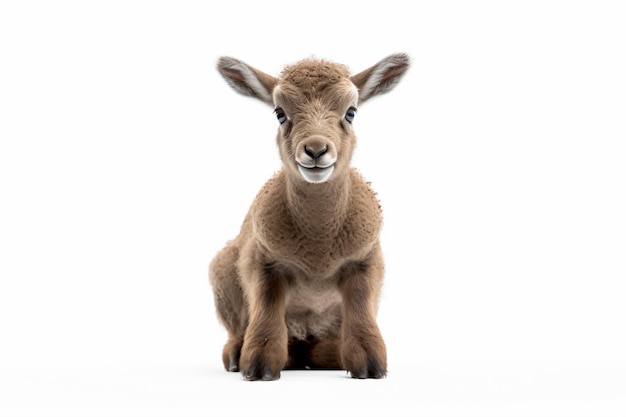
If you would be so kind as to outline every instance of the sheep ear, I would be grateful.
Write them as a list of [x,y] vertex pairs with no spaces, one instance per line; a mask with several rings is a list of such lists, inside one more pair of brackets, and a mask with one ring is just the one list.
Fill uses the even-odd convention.
[[243,95],[256,98],[270,105],[273,105],[272,92],[276,84],[277,79],[237,59],[230,57],[220,57],[217,64],[217,69],[231,87],[237,92]]
[[370,98],[390,91],[396,86],[403,76],[410,65],[410,58],[405,52],[388,56],[373,66],[351,77],[351,81],[356,85],[359,90],[359,102],[362,102]]

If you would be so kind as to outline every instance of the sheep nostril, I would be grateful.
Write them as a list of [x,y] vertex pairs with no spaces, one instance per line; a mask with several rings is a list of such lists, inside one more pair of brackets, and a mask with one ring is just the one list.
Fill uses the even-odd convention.
[[305,153],[309,156],[314,159],[317,159],[328,151],[328,146],[324,146],[324,148],[319,151],[315,152],[306,146],[304,148]]

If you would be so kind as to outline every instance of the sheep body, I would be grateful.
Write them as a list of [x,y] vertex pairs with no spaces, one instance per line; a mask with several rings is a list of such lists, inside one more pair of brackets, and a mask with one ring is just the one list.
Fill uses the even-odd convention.
[[375,320],[384,269],[379,237],[382,225],[382,211],[376,195],[357,170],[349,166],[355,142],[351,120],[357,103],[393,88],[408,66],[408,59],[404,54],[387,58],[368,70],[350,78],[346,67],[324,61],[305,60],[285,69],[280,78],[274,78],[234,58],[222,58],[217,67],[236,91],[259,99],[274,106],[281,126],[276,137],[284,167],[264,185],[254,200],[237,236],[211,261],[209,273],[219,318],[229,332],[229,339],[223,350],[224,367],[230,371],[241,371],[247,380],[276,380],[284,368],[346,368],[354,378],[380,378],[386,374],[386,348]]

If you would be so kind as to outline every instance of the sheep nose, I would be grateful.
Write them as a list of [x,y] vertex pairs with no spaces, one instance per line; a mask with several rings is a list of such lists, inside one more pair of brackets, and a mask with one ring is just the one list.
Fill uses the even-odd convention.
[[321,156],[328,151],[328,146],[323,146],[325,147],[316,152],[309,148],[310,147],[305,146],[304,149],[306,154],[315,160],[319,158]]

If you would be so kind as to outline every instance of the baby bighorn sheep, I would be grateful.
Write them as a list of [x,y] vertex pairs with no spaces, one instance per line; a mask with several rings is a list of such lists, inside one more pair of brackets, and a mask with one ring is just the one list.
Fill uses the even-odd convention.
[[223,364],[228,371],[241,371],[246,380],[276,380],[282,369],[346,369],[353,378],[383,378],[387,373],[386,348],[376,320],[384,267],[379,240],[382,218],[379,201],[367,182],[350,165],[356,139],[352,124],[359,103],[394,89],[410,65],[407,54],[393,54],[358,74],[350,76],[347,67],[322,60],[306,59],[286,67],[277,79],[237,59],[221,56],[217,69],[235,91],[273,106],[280,126],[276,138],[283,167],[263,187],[254,200],[236,238],[228,243],[211,262],[209,271],[218,317],[228,331],[228,340],[223,349]]

